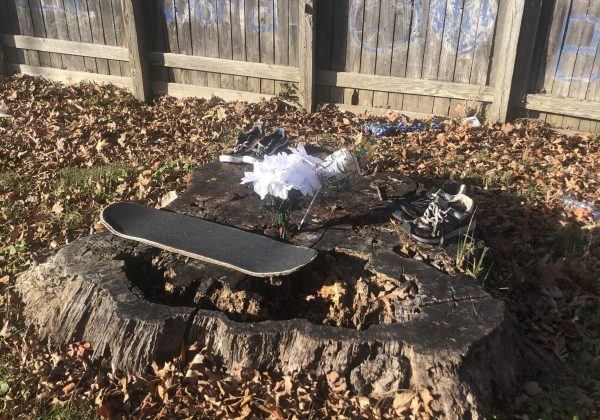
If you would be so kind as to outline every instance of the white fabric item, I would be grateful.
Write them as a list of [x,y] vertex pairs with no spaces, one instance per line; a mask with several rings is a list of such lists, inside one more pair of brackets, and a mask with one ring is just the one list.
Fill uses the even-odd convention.
[[296,148],[289,148],[292,154],[281,153],[274,155],[264,157],[263,161],[255,162],[252,172],[246,172],[241,184],[253,183],[254,191],[263,199],[269,194],[282,199],[287,199],[290,190],[295,189],[299,190],[304,195],[309,195],[313,196],[322,186],[317,173],[316,167],[321,161],[321,160],[307,154],[303,146],[301,144]]

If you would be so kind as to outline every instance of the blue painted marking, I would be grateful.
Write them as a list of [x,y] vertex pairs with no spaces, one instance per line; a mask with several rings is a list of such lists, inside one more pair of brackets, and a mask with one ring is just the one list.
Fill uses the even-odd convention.
[[252,11],[253,14],[247,16],[247,25],[249,29],[255,32],[266,33],[271,33],[277,31],[277,21],[275,13],[278,4],[278,0],[274,0],[273,2],[269,1],[266,8],[260,7],[261,13],[266,13],[267,19],[270,23],[261,24],[259,16],[257,16],[258,12],[255,10]]
[[194,16],[196,20],[205,26],[210,26],[220,21],[220,17],[217,13],[212,3],[208,0],[190,0],[190,6],[194,12]]
[[589,45],[583,47],[573,44],[564,44],[561,53],[557,55],[554,65],[555,78],[563,81],[579,83],[592,83],[600,79],[600,69],[593,70],[589,77],[568,75],[564,73],[560,70],[560,64],[565,54],[580,54],[595,57],[600,43],[600,18],[594,16],[572,15],[566,18],[563,27],[561,42],[563,44],[569,32],[572,28],[572,23],[577,22],[581,22],[594,25],[594,30],[592,38]]
[[[87,10],[78,10],[74,0],[65,0],[65,5],[64,9],[60,0],[54,0],[50,3],[45,3],[40,5],[41,10],[48,12],[57,12],[69,15],[75,15],[80,18],[91,18],[95,17],[95,12],[90,12],[88,14]],[[20,8],[30,10],[31,8],[27,0],[18,0],[16,4]]]
[[[458,48],[458,54],[464,54],[470,52],[492,36],[497,15],[498,0],[465,0],[464,7],[464,13],[459,0],[431,0],[429,15],[429,24],[434,34],[449,48]],[[391,42],[389,34],[380,33],[376,30],[363,34],[362,21],[358,21],[359,8],[363,3],[359,0],[352,0],[350,12],[350,33],[353,40],[368,52],[388,53],[409,41],[406,40],[398,40]],[[412,6],[413,26],[409,39],[410,42],[414,42],[425,26],[423,20],[422,0],[386,0],[395,2],[394,7],[398,16],[404,6]],[[365,9],[377,7],[375,0],[365,0]]]
[[[165,0],[164,7],[164,12],[167,23],[173,23],[176,19],[178,24],[184,24],[188,23],[193,19],[206,27],[222,23],[224,14],[229,14],[229,1],[239,1],[240,16],[244,16],[246,25],[252,31],[265,33],[277,31],[277,22],[275,12],[277,8],[278,0],[268,3],[267,8],[261,8],[261,14],[266,13],[266,19],[270,23],[261,24],[256,9],[249,15],[245,14],[244,0],[217,0],[216,8],[210,0],[189,0],[189,7],[193,13],[191,17],[188,9],[180,10],[174,7],[172,0]],[[243,27],[245,22],[240,22]]]
[[167,22],[168,23],[173,23],[175,19],[175,12],[174,5],[172,0],[165,0],[164,3],[164,15]]
[[[393,41],[393,34],[387,34],[381,31],[373,30],[372,32],[363,34],[363,21],[358,22],[359,0],[353,0],[350,8],[351,24],[350,31],[352,39],[358,44],[362,44],[362,48],[367,51],[381,53],[389,53],[407,43],[409,41],[403,40],[397,40]],[[409,37],[411,42],[415,40],[421,30],[423,15],[422,11],[421,0],[392,0],[394,9],[397,17],[402,15],[405,6],[412,6],[412,13],[413,27]],[[377,0],[365,0],[365,9],[375,8],[379,5],[374,2]]]

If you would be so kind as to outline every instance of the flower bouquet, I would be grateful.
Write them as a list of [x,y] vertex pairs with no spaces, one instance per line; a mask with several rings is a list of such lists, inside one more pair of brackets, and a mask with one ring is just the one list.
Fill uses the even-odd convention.
[[241,184],[252,183],[254,190],[264,201],[266,198],[266,206],[274,216],[274,224],[280,238],[286,238],[288,230],[291,204],[289,198],[290,190],[297,190],[304,195],[316,196],[322,185],[316,170],[316,166],[321,163],[320,159],[308,155],[303,146],[299,144],[298,148],[289,148],[290,154],[282,153],[275,155],[265,156],[263,161],[256,162],[252,172],[246,172]]

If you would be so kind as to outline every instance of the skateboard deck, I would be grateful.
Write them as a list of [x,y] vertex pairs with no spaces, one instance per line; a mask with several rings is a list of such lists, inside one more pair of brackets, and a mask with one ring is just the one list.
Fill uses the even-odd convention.
[[266,277],[289,274],[308,264],[316,257],[317,253],[314,249],[288,244],[260,235],[190,216],[156,209],[130,202],[119,202],[108,206],[101,212],[101,220],[110,232],[119,236],[210,263],[230,268],[253,276]]

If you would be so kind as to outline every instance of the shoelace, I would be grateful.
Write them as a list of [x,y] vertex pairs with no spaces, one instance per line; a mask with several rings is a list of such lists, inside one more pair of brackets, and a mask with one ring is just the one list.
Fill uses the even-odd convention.
[[444,220],[448,213],[450,208],[443,210],[440,206],[438,202],[440,198],[436,196],[433,200],[429,205],[420,219],[420,223],[419,224],[423,223],[423,225],[432,226],[432,236],[436,237],[440,235],[439,227]]
[[413,207],[420,208],[427,208],[430,204],[431,202],[437,198],[440,198],[438,194],[442,191],[440,190],[439,190],[435,192],[427,192],[425,196],[418,199],[410,203]]

